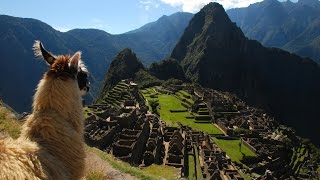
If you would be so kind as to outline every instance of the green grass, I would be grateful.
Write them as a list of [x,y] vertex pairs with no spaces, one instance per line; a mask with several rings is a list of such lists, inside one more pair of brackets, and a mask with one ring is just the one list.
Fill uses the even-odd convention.
[[252,179],[248,174],[242,173],[244,172],[239,171],[240,175],[245,179],[243,180],[251,180]]
[[163,178],[172,180],[175,179],[180,179],[180,170],[176,168],[170,166],[158,165],[153,164],[153,165],[146,167],[141,169],[142,171],[148,174],[153,174],[151,175],[156,176],[157,179],[163,179]]
[[195,159],[196,163],[195,161],[196,165],[196,172],[197,180],[201,180],[203,179],[202,172],[200,165],[199,155],[198,150],[195,144],[194,146],[194,150],[196,159],[195,157]]
[[196,179],[195,168],[194,156],[192,155],[188,155],[188,162],[189,172],[188,170],[189,174],[188,179],[191,180],[192,180]]
[[176,95],[183,99],[184,99],[191,104],[194,104],[194,102],[191,98],[187,98],[184,96],[188,96],[192,97],[189,93],[183,90],[181,90],[177,92]]
[[176,169],[177,168],[167,166],[159,165],[152,165],[145,168],[132,167],[131,165],[127,163],[120,160],[118,160],[111,155],[92,147],[87,147],[87,151],[93,152],[99,156],[104,160],[111,164],[112,167],[119,170],[120,171],[126,173],[143,180],[152,180],[164,178],[167,179],[179,179],[180,174],[180,170]]
[[186,125],[196,130],[207,132],[210,134],[222,134],[222,132],[216,127],[211,123],[205,124],[195,123],[195,119],[187,119],[186,117],[190,116],[192,115],[188,112],[172,113],[171,114],[170,109],[186,109],[181,105],[181,101],[175,97],[171,95],[159,95],[158,97],[160,109],[158,109],[161,119],[165,121],[169,124],[175,126],[176,126],[178,122],[183,123],[181,124]]
[[129,164],[120,160],[118,160],[111,155],[99,150],[95,148],[87,147],[87,150],[93,152],[99,156],[101,158],[111,164],[112,167],[120,171],[131,175],[136,177],[140,179],[147,180],[152,180],[157,179],[155,176],[148,174],[144,172],[138,168],[137,167],[133,167]]
[[234,161],[241,163],[240,161],[244,155],[247,156],[255,156],[257,155],[250,150],[244,145],[241,146],[241,153],[239,147],[240,140],[226,140],[218,139],[214,137],[214,141],[221,149],[225,151],[230,158]]
[[104,180],[105,178],[103,173],[96,171],[92,171],[87,174],[86,175],[86,180]]
[[[210,134],[223,134],[217,127],[210,123],[206,124],[207,123],[195,123],[195,120],[186,118],[187,117],[194,116],[189,113],[190,112],[171,113],[170,110],[174,110],[187,109],[181,105],[181,101],[172,95],[168,95],[162,94],[158,95],[158,98],[150,98],[150,92],[154,92],[151,87],[147,89],[141,90],[141,91],[143,95],[148,101],[153,100],[158,100],[160,105],[159,106],[158,111],[162,120],[166,121],[167,124],[173,126],[177,126],[179,122],[192,128],[196,130],[198,130],[206,132]],[[151,109],[151,107],[148,108]]]
[[7,108],[3,107],[1,103],[0,104],[0,132],[3,132],[7,134],[13,138],[15,139],[19,137],[20,135],[21,127],[23,125],[19,122],[17,120],[13,115]]

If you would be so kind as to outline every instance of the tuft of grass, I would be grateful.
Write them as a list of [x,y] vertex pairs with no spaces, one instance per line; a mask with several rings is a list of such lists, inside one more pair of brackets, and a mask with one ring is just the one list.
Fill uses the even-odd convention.
[[109,178],[106,178],[102,172],[96,171],[90,171],[86,176],[86,180],[105,180]]
[[20,135],[20,134],[22,123],[19,122],[16,118],[14,114],[6,108],[2,106],[1,106],[2,104],[0,103],[0,132],[3,133],[7,134],[13,138],[15,139],[19,137]]
[[180,169],[175,168],[170,166],[161,165],[157,165],[153,164],[149,166],[141,169],[144,172],[148,174],[153,174],[151,175],[156,176],[157,179],[168,179],[172,180],[177,179],[181,179],[179,178],[180,174]]
[[252,179],[248,174],[242,173],[244,172],[239,171],[240,175],[245,179],[243,180],[251,180]]

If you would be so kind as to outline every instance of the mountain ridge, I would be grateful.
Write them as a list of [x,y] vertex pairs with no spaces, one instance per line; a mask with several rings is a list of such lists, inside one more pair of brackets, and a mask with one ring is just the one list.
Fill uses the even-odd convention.
[[264,0],[264,1],[252,4],[250,6],[243,8],[237,8],[226,10],[231,20],[239,26],[248,38],[257,40],[267,47],[277,47],[299,55],[304,57],[308,57],[319,63],[320,61],[320,46],[317,39],[320,38],[320,33],[318,30],[320,27],[320,1],[316,0],[300,0],[295,3],[288,1],[280,2],[276,0]]
[[[128,47],[133,49],[137,55],[145,64],[149,64],[154,61],[163,59],[169,55],[181,32],[186,27],[170,26],[167,28],[158,27],[158,31],[164,30],[162,34],[155,32],[150,32],[147,39],[140,38],[144,32],[140,33],[138,32],[129,34],[113,35],[101,30],[93,29],[75,29],[65,32],[58,31],[42,21],[30,18],[21,18],[4,15],[0,15],[0,27],[3,31],[0,34],[0,53],[1,57],[0,66],[4,69],[0,74],[0,82],[4,88],[0,88],[0,97],[18,112],[29,111],[31,110],[32,97],[37,84],[46,68],[46,64],[36,59],[33,55],[32,46],[34,40],[41,40],[46,47],[53,53],[67,53],[71,54],[79,50],[83,52],[82,57],[88,68],[91,73],[91,97],[87,97],[86,101],[91,102],[98,93],[100,86],[108,67],[113,59],[120,50]],[[185,22],[180,24],[187,26],[187,21],[192,15],[181,13],[174,15],[174,18],[180,17]],[[14,93],[17,89],[24,89],[21,93]],[[14,70],[20,73],[11,73]],[[171,19],[168,15],[166,19]]]

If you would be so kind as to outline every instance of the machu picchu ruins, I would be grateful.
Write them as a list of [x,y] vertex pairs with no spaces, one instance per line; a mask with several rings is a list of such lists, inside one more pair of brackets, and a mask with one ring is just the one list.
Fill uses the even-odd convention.
[[[293,130],[280,124],[276,121],[263,110],[251,107],[232,94],[189,85],[164,87],[157,86],[139,90],[138,85],[130,80],[123,80],[115,86],[99,101],[85,108],[86,119],[85,140],[87,144],[112,155],[117,158],[134,166],[145,167],[155,164],[173,167],[179,170],[179,178],[187,177],[191,179],[206,179],[237,180],[260,178],[269,176],[285,178],[294,177],[312,177],[313,171],[302,173],[316,165],[311,159],[310,150],[304,144],[295,144],[293,149],[286,149],[287,141],[294,142],[297,137]],[[176,109],[167,109],[161,100],[162,96],[173,98],[179,104]],[[151,114],[151,106],[147,103],[151,100],[158,101],[157,114]],[[173,116],[167,117],[163,114],[165,110]],[[224,146],[229,143],[230,147]],[[237,155],[232,154],[234,150]]]

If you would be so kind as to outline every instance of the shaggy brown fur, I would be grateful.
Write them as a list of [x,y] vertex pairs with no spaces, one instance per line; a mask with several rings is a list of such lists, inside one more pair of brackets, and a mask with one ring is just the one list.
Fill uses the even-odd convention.
[[81,98],[81,94],[77,80],[77,74],[83,64],[81,64],[81,55],[79,51],[73,56],[54,56],[45,50],[39,42],[36,42],[34,47],[37,55],[41,53],[43,57],[50,65],[50,69],[44,76],[38,85],[34,98],[33,107],[33,112],[28,118],[24,125],[20,138],[13,140],[9,138],[0,140],[0,179],[50,179],[54,180],[67,179],[79,179],[83,176],[85,155],[83,139],[83,125],[84,119]]

